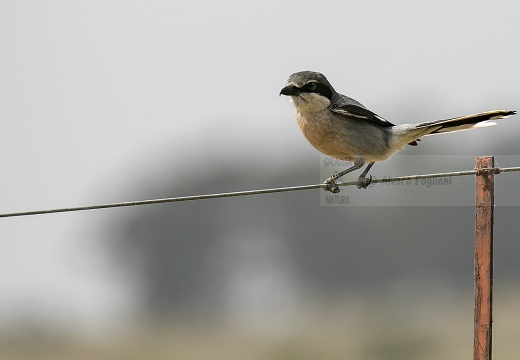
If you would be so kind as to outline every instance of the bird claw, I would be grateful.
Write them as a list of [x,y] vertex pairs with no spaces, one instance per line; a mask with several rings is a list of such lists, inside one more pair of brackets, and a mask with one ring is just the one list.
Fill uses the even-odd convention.
[[326,186],[327,187],[323,190],[329,191],[333,193],[339,193],[340,191],[340,190],[334,179],[331,177],[324,181],[323,185],[324,183]]
[[368,178],[363,176],[362,178],[361,175],[358,179],[357,189],[365,189],[371,184],[372,180],[372,176],[370,174]]
[[[336,183],[335,178],[331,177],[326,180],[322,183],[326,185],[326,188],[324,190],[328,191],[332,193],[339,193],[340,189]],[[372,176],[370,174],[369,177],[361,176],[358,179],[357,188],[360,189],[365,189],[371,184],[372,180]]]

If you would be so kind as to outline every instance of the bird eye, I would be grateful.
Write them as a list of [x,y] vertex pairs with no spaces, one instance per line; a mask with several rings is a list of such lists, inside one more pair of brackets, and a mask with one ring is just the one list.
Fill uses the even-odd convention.
[[317,85],[316,82],[311,82],[310,84],[309,82],[307,86],[308,90],[312,91],[316,90]]

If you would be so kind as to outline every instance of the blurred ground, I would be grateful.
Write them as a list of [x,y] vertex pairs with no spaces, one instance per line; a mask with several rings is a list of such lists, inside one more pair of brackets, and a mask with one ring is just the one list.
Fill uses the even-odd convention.
[[[321,308],[299,309],[295,311],[293,321],[281,330],[274,322],[261,329],[246,328],[223,321],[216,316],[192,318],[167,318],[144,325],[145,321],[125,329],[117,334],[109,334],[88,340],[62,334],[54,336],[28,332],[1,337],[2,359],[8,360],[85,359],[181,359],[185,360],[224,359],[234,360],[249,359],[253,360],[360,359],[369,360],[396,359],[456,359],[471,358],[473,339],[473,296],[468,293],[446,295],[420,302],[406,301],[402,302],[349,299],[340,302],[325,304]],[[495,309],[493,334],[494,357],[511,359],[520,357],[517,320],[520,316],[518,301],[520,289],[499,289],[495,290]]]

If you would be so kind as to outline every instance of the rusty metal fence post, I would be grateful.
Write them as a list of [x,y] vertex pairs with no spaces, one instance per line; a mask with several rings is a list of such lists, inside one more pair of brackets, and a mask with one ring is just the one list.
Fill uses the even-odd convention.
[[474,320],[474,360],[491,360],[492,354],[492,332],[493,266],[493,233],[494,211],[494,158],[490,156],[477,158],[476,169],[476,206],[475,229],[474,285],[475,297]]

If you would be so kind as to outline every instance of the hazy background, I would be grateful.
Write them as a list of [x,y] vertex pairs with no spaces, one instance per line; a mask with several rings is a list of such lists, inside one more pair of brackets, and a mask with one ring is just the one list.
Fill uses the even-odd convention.
[[[0,209],[1,213],[196,194],[309,184],[323,181],[322,159],[299,132],[290,103],[277,95],[291,73],[305,69],[323,72],[339,92],[349,95],[394,123],[424,121],[496,109],[520,110],[520,3],[516,1],[336,1],[219,1],[5,1],[0,1],[0,162],[1,166]],[[351,201],[350,206],[320,206],[324,192],[314,191],[5,219],[0,220],[0,345],[5,359],[39,358],[326,359],[426,359],[471,357],[472,350],[474,178],[454,178],[449,186],[373,186],[365,191],[341,190]],[[520,117],[507,118],[494,128],[423,139],[419,146],[374,167],[371,173],[379,177],[472,169],[477,155],[495,155],[500,166],[520,166]],[[519,357],[520,264],[518,172],[496,177],[494,354],[510,358]]]

